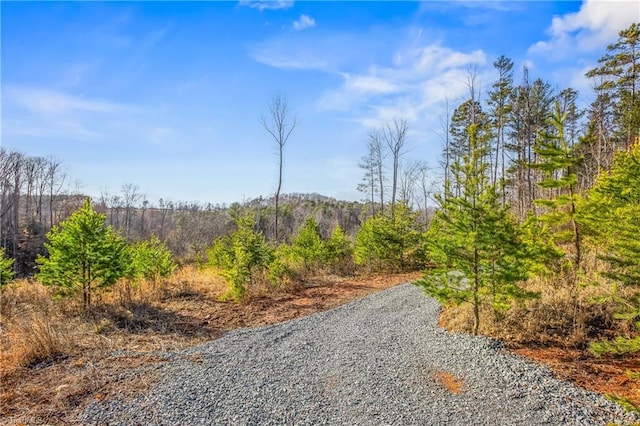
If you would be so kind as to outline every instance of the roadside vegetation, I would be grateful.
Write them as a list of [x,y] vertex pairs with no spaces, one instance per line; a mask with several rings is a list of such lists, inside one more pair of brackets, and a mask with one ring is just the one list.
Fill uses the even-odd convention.
[[130,366],[163,362],[153,351],[178,349],[213,338],[232,328],[265,324],[311,313],[410,279],[443,304],[441,323],[446,329],[498,337],[519,352],[552,364],[561,376],[602,392],[632,408],[640,404],[640,125],[640,24],[621,31],[619,40],[608,48],[598,67],[586,73],[596,83],[593,103],[586,109],[579,108],[575,89],[554,90],[541,77],[532,81],[526,68],[518,85],[514,81],[513,62],[502,55],[494,64],[498,77],[485,99],[479,99],[475,73],[469,72],[469,98],[444,111],[442,173],[433,176],[422,161],[407,161],[408,122],[396,118],[370,134],[361,164],[363,202],[344,202],[313,194],[281,194],[284,149],[298,124],[282,95],[274,98],[262,123],[277,145],[279,177],[274,197],[221,206],[160,201],[153,206],[134,184],[123,185],[120,195],[104,193],[96,200],[63,188],[66,178],[56,160],[30,157],[0,149],[2,247],[0,251],[0,366],[2,415],[22,422],[31,409],[30,422],[66,422],[63,413],[126,390],[118,384]]

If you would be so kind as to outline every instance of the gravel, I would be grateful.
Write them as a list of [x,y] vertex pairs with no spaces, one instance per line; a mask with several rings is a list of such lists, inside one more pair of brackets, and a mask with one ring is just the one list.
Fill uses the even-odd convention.
[[[217,340],[166,356],[172,359],[160,367],[162,380],[146,393],[131,400],[96,402],[89,406],[78,418],[83,424],[118,425],[319,425],[594,425],[612,423],[628,424],[639,419],[604,397],[555,379],[548,369],[505,351],[498,342],[487,338],[448,333],[436,325],[440,306],[414,286],[405,284],[332,310],[276,325],[232,332]],[[449,373],[463,382],[461,393],[453,393],[437,379],[439,372]]]

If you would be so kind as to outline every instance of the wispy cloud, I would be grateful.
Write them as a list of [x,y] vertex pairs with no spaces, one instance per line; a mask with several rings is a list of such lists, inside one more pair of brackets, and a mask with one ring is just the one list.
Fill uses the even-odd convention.
[[255,50],[252,55],[254,59],[258,62],[275,68],[288,69],[313,70],[327,70],[330,66],[330,62],[315,54],[315,52],[308,50],[307,51],[299,50],[294,52],[281,49],[273,45],[268,48]]
[[467,75],[471,67],[486,64],[487,60],[484,51],[459,52],[436,43],[422,46],[405,48],[397,51],[391,64],[384,66],[372,66],[363,71],[341,73],[344,80],[342,86],[325,94],[320,103],[322,109],[356,112],[353,119],[366,127],[372,127],[392,118],[402,117],[411,121],[426,116],[430,110],[437,107],[446,99],[455,99],[467,94]]
[[353,45],[353,41],[349,35],[330,33],[322,33],[315,31],[311,32],[296,33],[294,37],[281,37],[270,39],[252,47],[250,54],[255,61],[275,68],[288,69],[313,70],[332,72],[340,71],[337,66],[350,59],[351,54],[340,47]]
[[286,33],[273,38],[267,39],[250,47],[250,55],[257,62],[277,68],[288,69],[299,69],[321,71],[332,73],[337,73],[348,70],[357,64],[363,65],[380,56],[388,57],[388,52],[395,45],[402,42],[406,34],[398,35],[399,29],[378,29],[359,32],[342,32],[319,29],[315,31],[305,31],[293,33]]
[[[340,112],[343,119],[357,123],[365,127],[377,126],[387,120],[400,117],[415,122],[438,114],[433,111],[440,108],[445,99],[454,100],[468,94],[467,84],[469,68],[480,68],[478,81],[488,83],[493,77],[485,52],[481,50],[461,51],[443,45],[440,41],[434,40],[420,28],[411,27],[400,31],[400,38],[396,28],[391,39],[383,31],[378,33],[367,32],[346,34],[314,32],[301,34],[297,37],[285,37],[269,40],[254,49],[252,55],[256,61],[278,68],[320,71],[340,79],[338,85],[328,89],[321,95],[316,105],[319,110]],[[348,58],[343,56],[346,51],[350,54]]]
[[115,143],[137,136],[141,143],[163,144],[177,137],[169,126],[157,127],[158,122],[167,123],[164,112],[148,108],[80,95],[75,93],[37,87],[9,86],[3,92],[3,134],[50,140],[70,140],[87,142]]
[[5,100],[21,107],[30,112],[49,116],[56,115],[61,116],[76,112],[110,113],[127,108],[125,106],[112,102],[103,100],[91,99],[84,97],[50,89],[42,89],[29,87],[11,86],[5,89]]
[[299,18],[299,19],[293,22],[293,28],[298,31],[301,31],[310,28],[314,27],[316,24],[316,22],[314,18],[308,15],[302,14]]
[[270,10],[287,9],[292,7],[295,1],[291,0],[240,0],[239,5],[257,9],[261,11],[264,10]]
[[508,12],[520,10],[524,8],[524,1],[517,1],[509,0],[505,1],[501,0],[482,1],[474,0],[459,0],[455,1],[421,1],[418,11],[418,14],[426,14],[435,11],[446,12],[452,9],[461,10],[468,10],[471,14],[476,14],[480,12]]
[[639,19],[640,15],[637,1],[617,1],[585,0],[578,12],[566,14],[562,16],[555,16],[547,32],[551,38],[536,43],[530,47],[529,53],[542,54],[557,58],[565,57],[568,52],[587,52],[600,49],[616,39],[618,32]]

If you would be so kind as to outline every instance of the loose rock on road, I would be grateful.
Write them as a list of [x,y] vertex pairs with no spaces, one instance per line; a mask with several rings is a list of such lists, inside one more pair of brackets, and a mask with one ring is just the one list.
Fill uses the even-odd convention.
[[[440,306],[414,286],[405,284],[365,298],[333,310],[272,326],[232,332],[219,339],[178,353],[165,355],[171,360],[161,367],[161,382],[133,400],[97,402],[88,407],[78,420],[84,424],[117,425],[319,425],[602,425],[612,422],[627,424],[636,418],[602,396],[555,379],[549,370],[503,350],[498,342],[486,338],[450,333],[436,326]],[[443,377],[459,381],[459,391],[448,385]]]

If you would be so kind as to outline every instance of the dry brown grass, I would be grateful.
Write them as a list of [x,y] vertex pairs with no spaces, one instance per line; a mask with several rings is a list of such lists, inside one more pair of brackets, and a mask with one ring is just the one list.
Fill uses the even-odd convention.
[[[597,392],[616,395],[640,404],[640,380],[630,377],[629,372],[640,371],[640,354],[596,357],[588,351],[588,343],[621,335],[632,337],[638,333],[631,321],[621,321],[614,319],[621,306],[613,300],[612,283],[601,274],[608,266],[592,256],[585,261],[585,270],[575,280],[570,276],[558,276],[532,279],[522,285],[526,290],[539,293],[539,298],[520,303],[514,303],[513,308],[497,318],[487,300],[482,306],[480,333],[504,341],[508,347],[518,353],[543,363],[550,367],[559,378],[573,382],[579,386]],[[471,333],[473,325],[473,308],[469,303],[461,306],[444,308],[438,324],[451,331]],[[636,290],[628,288],[618,288],[615,293],[622,299],[630,300]]]
[[[537,298],[520,302],[514,301],[510,310],[502,313],[495,313],[488,298],[484,300],[480,310],[481,319],[480,333],[497,338],[510,343],[536,345],[560,345],[568,347],[583,349],[592,341],[609,337],[613,334],[633,333],[626,323],[614,320],[615,310],[620,307],[610,302],[602,303],[603,300],[611,299],[612,294],[610,281],[600,276],[596,269],[591,267],[576,280],[564,275],[533,278],[522,284],[523,289],[539,294]],[[473,324],[473,310],[470,304],[447,307],[441,315],[439,324],[450,331],[471,332]],[[618,296],[629,296],[631,289],[618,289]]]
[[17,281],[0,293],[0,414],[3,424],[75,424],[76,413],[92,401],[100,401],[136,394],[155,381],[154,367],[166,360],[156,355],[157,351],[177,351],[189,346],[217,338],[228,330],[271,324],[328,309],[362,296],[417,278],[416,274],[368,277],[358,280],[347,280],[329,276],[312,279],[303,284],[275,288],[264,283],[250,288],[243,303],[221,303],[219,298],[228,288],[214,271],[187,266],[177,271],[168,279],[158,283],[149,282],[133,283],[123,281],[104,292],[94,294],[95,305],[85,313],[77,299],[54,299],[51,290],[34,281]]
[[0,300],[0,312],[1,324],[0,343],[2,350],[0,358],[2,368],[0,375],[5,375],[18,368],[33,366],[51,359],[64,356],[75,349],[70,334],[73,329],[52,300],[51,292],[39,283],[23,280],[15,282],[3,291]]

